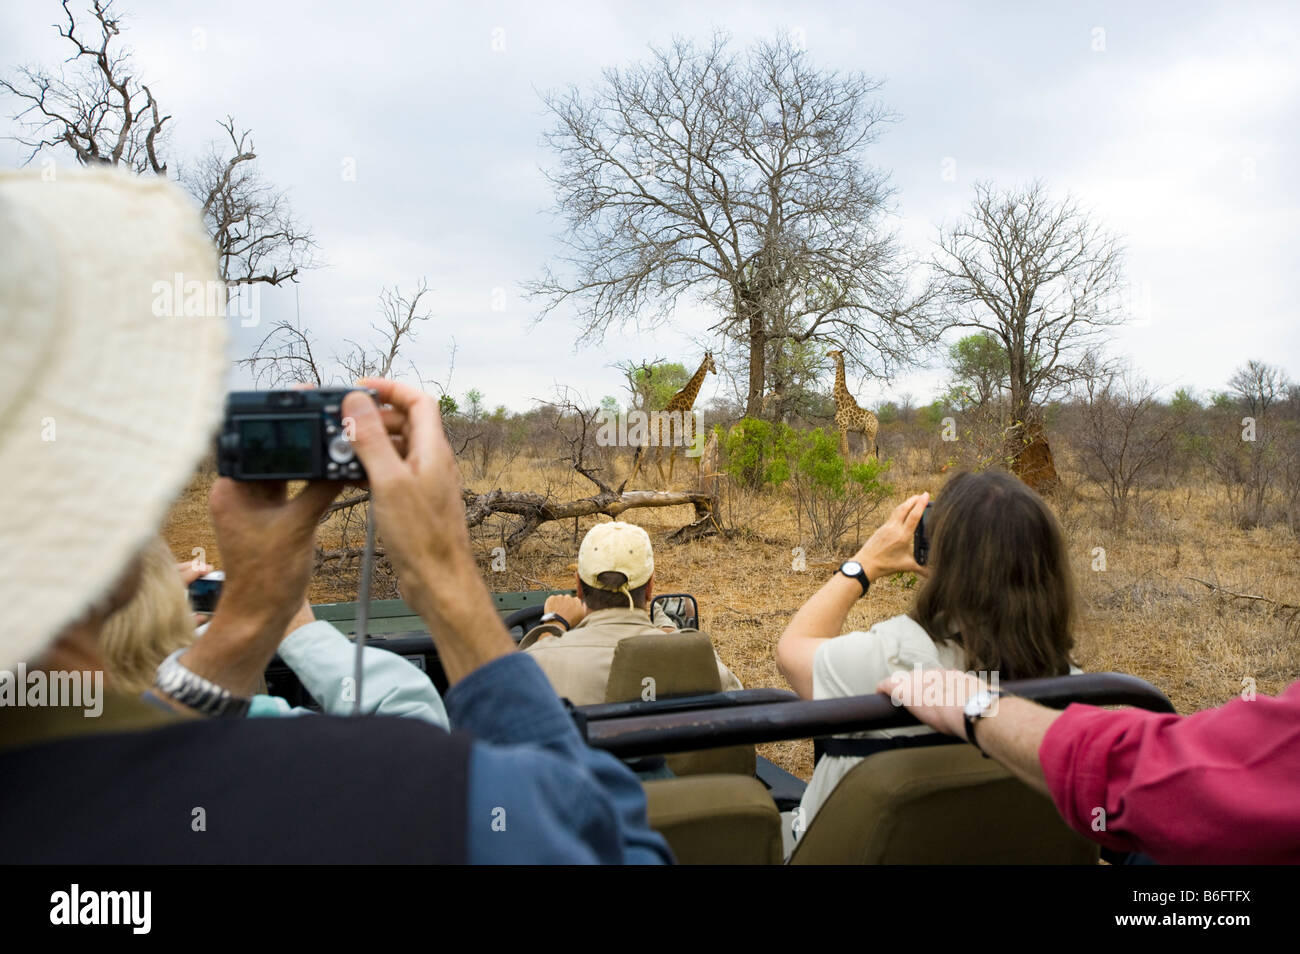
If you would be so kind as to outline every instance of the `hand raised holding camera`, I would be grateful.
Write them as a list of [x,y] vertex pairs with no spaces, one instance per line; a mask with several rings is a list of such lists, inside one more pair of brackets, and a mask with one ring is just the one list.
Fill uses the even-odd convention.
[[305,599],[314,564],[315,533],[320,518],[337,493],[340,485],[332,482],[309,483],[300,493],[290,499],[285,482],[239,482],[223,476],[214,483],[210,498],[210,509],[226,575],[222,596],[207,632],[180,660],[188,668],[239,695],[251,695],[293,616]]
[[894,509],[885,523],[878,528],[856,554],[855,558],[864,568],[870,581],[899,572],[913,572],[925,577],[929,575],[928,569],[918,564],[914,556],[914,545],[916,529],[930,497],[929,493],[922,493],[908,498]]
[[372,497],[372,516],[400,579],[404,598],[430,626],[449,679],[453,683],[493,658],[514,651],[514,644],[505,630],[472,556],[455,456],[445,435],[436,401],[410,385],[383,379],[363,379],[358,386],[374,389],[378,401],[391,407],[382,409],[366,394],[354,391],[344,399],[343,412],[353,425],[353,445],[365,468]]

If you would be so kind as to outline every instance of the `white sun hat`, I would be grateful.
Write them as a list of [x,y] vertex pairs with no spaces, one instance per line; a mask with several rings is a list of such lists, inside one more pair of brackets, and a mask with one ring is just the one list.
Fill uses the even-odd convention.
[[59,170],[48,182],[39,171],[0,171],[0,350],[5,378],[0,394],[0,470],[7,498],[0,510],[0,609],[6,617],[0,640],[0,670],[40,658],[60,632],[109,594],[146,540],[155,533],[210,443],[222,406],[226,329],[214,249],[192,201],[170,181],[112,170]]

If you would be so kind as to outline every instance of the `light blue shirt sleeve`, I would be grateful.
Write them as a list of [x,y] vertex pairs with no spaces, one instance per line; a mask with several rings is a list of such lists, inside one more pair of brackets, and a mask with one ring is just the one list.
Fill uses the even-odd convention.
[[[319,620],[294,630],[279,646],[279,656],[295,673],[308,693],[331,715],[351,715],[353,708],[355,645],[329,622]],[[418,718],[447,729],[450,723],[444,702],[429,677],[421,670],[400,655],[368,646],[363,655],[362,709],[364,713]],[[253,717],[296,715],[308,710],[292,709],[284,699],[262,695],[254,697],[248,716]]]
[[474,671],[449,690],[446,703],[456,726],[478,737],[470,753],[467,846],[471,864],[549,863],[664,864],[674,861],[664,838],[648,826],[645,793],[635,775],[618,759],[585,743],[536,662],[525,653],[511,653]]
[[249,718],[271,718],[283,716],[295,716],[305,714],[312,714],[311,710],[291,707],[287,700],[277,696],[262,694],[258,694],[251,697],[249,709],[245,716]]

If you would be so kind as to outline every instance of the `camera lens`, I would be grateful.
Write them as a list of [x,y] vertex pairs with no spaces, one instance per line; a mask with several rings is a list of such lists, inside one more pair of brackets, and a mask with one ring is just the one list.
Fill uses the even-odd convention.
[[346,436],[340,434],[330,441],[328,447],[328,453],[331,459],[339,463],[345,463],[352,460],[355,455],[354,449]]

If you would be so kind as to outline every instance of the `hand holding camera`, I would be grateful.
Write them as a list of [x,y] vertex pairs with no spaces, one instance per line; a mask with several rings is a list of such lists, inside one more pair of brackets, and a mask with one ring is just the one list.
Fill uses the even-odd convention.
[[919,561],[918,556],[927,556],[928,542],[925,548],[918,549],[917,531],[929,504],[929,493],[910,496],[894,509],[887,520],[873,534],[854,557],[864,568],[870,581],[899,572],[913,572],[925,577],[930,571]]
[[[365,471],[352,446],[353,424],[342,412],[344,397],[358,389],[304,389],[232,392],[227,396],[225,420],[218,441],[218,474],[243,481],[258,480],[365,480]],[[374,398],[375,390],[362,391]]]
[[344,398],[343,411],[355,424],[354,446],[367,474],[372,497],[372,514],[401,582],[403,597],[430,626],[448,677],[452,683],[494,658],[514,652],[514,643],[506,632],[472,556],[456,459],[444,433],[437,404],[432,397],[408,385],[381,379],[366,379],[359,383],[373,389],[378,401],[390,406],[382,410],[362,393],[353,392]]
[[[210,494],[210,511],[227,575],[221,589],[221,598],[206,635],[180,659],[183,666],[239,695],[249,695],[304,599],[314,566],[315,536],[318,523],[338,492],[341,479],[362,479],[365,475],[348,439],[340,406],[346,390],[305,390],[297,391],[235,392],[228,397],[225,417],[218,442],[218,478]],[[290,498],[287,480],[307,479],[307,487]]]
[[237,481],[223,476],[214,483],[210,497],[210,509],[226,575],[218,605],[206,634],[180,660],[185,667],[239,695],[251,695],[292,618],[305,597],[314,566],[315,533],[320,518],[338,492],[337,482],[312,482],[290,499],[285,481]]
[[[207,635],[182,663],[235,692],[254,682],[305,596],[312,570],[316,526],[343,481],[368,483],[371,494],[371,514],[402,585],[402,596],[431,627],[449,679],[453,682],[492,659],[515,650],[473,560],[455,458],[444,432],[435,400],[414,387],[383,379],[364,379],[358,389],[232,392],[218,445],[219,478],[212,491],[211,508],[224,563],[230,568],[219,608]],[[289,500],[285,481],[307,479],[307,488]]]

